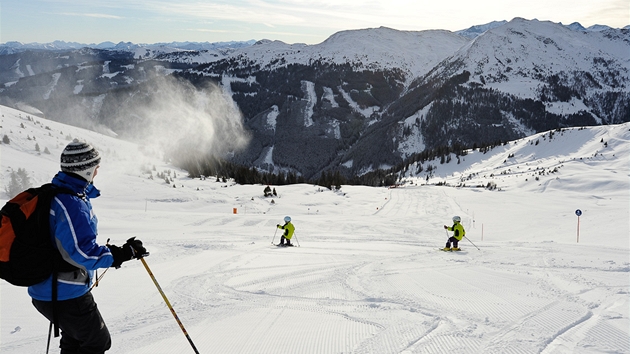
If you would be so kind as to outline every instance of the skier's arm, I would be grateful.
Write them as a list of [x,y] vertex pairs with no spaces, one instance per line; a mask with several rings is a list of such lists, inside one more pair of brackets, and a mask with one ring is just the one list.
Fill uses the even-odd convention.
[[82,268],[90,270],[110,267],[113,261],[112,254],[106,246],[99,246],[96,242],[96,220],[91,211],[87,203],[74,196],[66,195],[59,195],[53,199],[51,207],[51,216],[54,220],[51,230],[54,234],[54,240],[65,261]]

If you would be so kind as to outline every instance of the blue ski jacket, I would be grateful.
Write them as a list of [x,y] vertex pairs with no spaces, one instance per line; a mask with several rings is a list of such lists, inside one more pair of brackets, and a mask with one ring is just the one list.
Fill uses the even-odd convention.
[[[78,195],[62,193],[56,195],[51,202],[49,222],[53,244],[58,248],[64,260],[79,269],[71,272],[59,272],[58,277],[58,290],[57,299],[61,301],[79,297],[88,292],[96,269],[110,267],[113,262],[113,256],[107,246],[100,246],[96,243],[97,229],[97,218],[92,209],[90,198],[97,198],[101,192],[90,183],[82,179],[60,171],[52,180],[53,185],[73,191]],[[28,293],[32,298],[43,301],[52,301],[52,274],[47,280],[32,286],[28,287]]]

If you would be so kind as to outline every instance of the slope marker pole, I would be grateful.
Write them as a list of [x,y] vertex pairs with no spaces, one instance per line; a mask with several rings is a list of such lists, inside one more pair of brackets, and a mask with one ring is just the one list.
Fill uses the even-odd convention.
[[577,209],[575,213],[577,216],[578,217],[577,222],[577,241],[575,242],[579,243],[579,239],[580,223],[580,216],[582,215],[582,211],[579,209]]

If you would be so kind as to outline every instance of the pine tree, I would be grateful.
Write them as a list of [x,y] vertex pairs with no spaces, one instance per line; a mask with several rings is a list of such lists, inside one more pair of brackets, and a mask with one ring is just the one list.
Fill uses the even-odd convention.
[[5,188],[5,191],[10,198],[12,198],[19,193],[31,187],[30,177],[25,169],[18,168],[17,172],[12,170],[10,176],[10,180],[8,184]]

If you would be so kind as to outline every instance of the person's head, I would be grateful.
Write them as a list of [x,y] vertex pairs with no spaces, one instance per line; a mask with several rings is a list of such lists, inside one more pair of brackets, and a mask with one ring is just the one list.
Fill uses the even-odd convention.
[[291,221],[291,217],[289,216],[285,216],[284,219],[285,223],[287,223]]
[[100,155],[96,149],[88,143],[75,139],[66,146],[61,155],[60,161],[61,163],[61,171],[77,175],[89,182],[91,182],[96,174],[101,160]]
[[458,216],[454,216],[452,219],[454,223],[457,223],[461,222],[461,218]]

